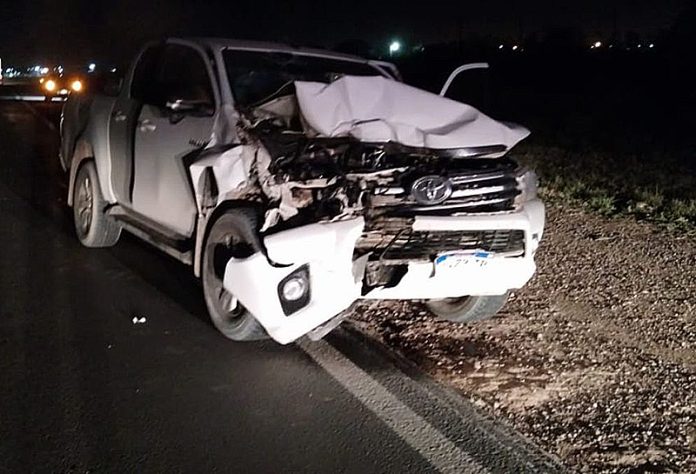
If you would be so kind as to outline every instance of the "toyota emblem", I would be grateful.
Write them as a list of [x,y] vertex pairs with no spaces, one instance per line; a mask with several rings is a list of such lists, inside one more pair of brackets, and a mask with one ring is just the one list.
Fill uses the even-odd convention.
[[452,185],[449,179],[441,176],[431,175],[418,178],[413,184],[411,188],[411,193],[414,199],[419,203],[425,205],[433,205],[442,203],[452,195]]

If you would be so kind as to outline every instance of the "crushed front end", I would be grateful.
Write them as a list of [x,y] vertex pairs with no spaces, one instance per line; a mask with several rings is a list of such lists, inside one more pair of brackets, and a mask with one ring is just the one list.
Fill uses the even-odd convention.
[[[254,165],[265,211],[265,221],[260,231],[266,251],[245,259],[231,259],[226,268],[224,285],[259,321],[277,342],[290,342],[342,315],[357,299],[409,299],[422,300],[484,295],[500,295],[523,286],[535,272],[534,255],[543,234],[544,206],[536,195],[536,176],[505,155],[507,147],[498,145],[435,149],[390,142],[370,143],[352,136],[329,137],[313,136],[303,127],[292,123],[292,114],[281,116],[269,115],[266,109],[248,114],[242,131],[246,146],[257,150]],[[278,109],[293,109],[291,101]]]

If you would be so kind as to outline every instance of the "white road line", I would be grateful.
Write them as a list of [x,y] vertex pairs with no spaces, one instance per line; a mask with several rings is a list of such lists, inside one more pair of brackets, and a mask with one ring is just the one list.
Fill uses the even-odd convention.
[[399,400],[382,385],[325,341],[312,342],[307,340],[302,340],[296,344],[303,350],[347,390],[435,468],[444,473],[484,473],[488,471],[420,416]]

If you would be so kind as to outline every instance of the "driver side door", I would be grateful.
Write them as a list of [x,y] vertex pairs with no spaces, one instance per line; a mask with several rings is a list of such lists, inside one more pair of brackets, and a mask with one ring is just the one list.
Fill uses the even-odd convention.
[[212,80],[206,61],[199,51],[187,45],[175,43],[165,45],[157,74],[150,94],[140,110],[134,132],[134,169],[133,210],[160,225],[170,232],[186,238],[193,234],[196,216],[196,205],[187,164],[186,157],[209,142],[212,133],[216,103]]

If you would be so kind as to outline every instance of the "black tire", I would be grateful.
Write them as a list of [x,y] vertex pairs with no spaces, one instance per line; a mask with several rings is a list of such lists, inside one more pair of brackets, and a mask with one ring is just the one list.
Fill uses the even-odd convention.
[[489,319],[499,312],[506,302],[510,293],[508,292],[502,295],[490,296],[471,296],[456,298],[449,298],[437,300],[431,300],[426,303],[429,310],[434,314],[442,319],[453,322],[460,323],[467,323]]
[[259,251],[256,214],[252,209],[240,208],[228,211],[216,219],[209,230],[204,247],[201,272],[204,297],[211,321],[224,336],[235,341],[250,341],[267,339],[268,335],[252,314],[245,308],[222,286],[226,264],[231,257],[244,258],[250,256]]
[[103,199],[95,166],[93,162],[89,161],[80,166],[75,180],[73,192],[73,213],[75,228],[78,238],[84,246],[94,248],[115,246],[121,234],[121,228],[116,221],[105,213],[105,209],[108,203]]

